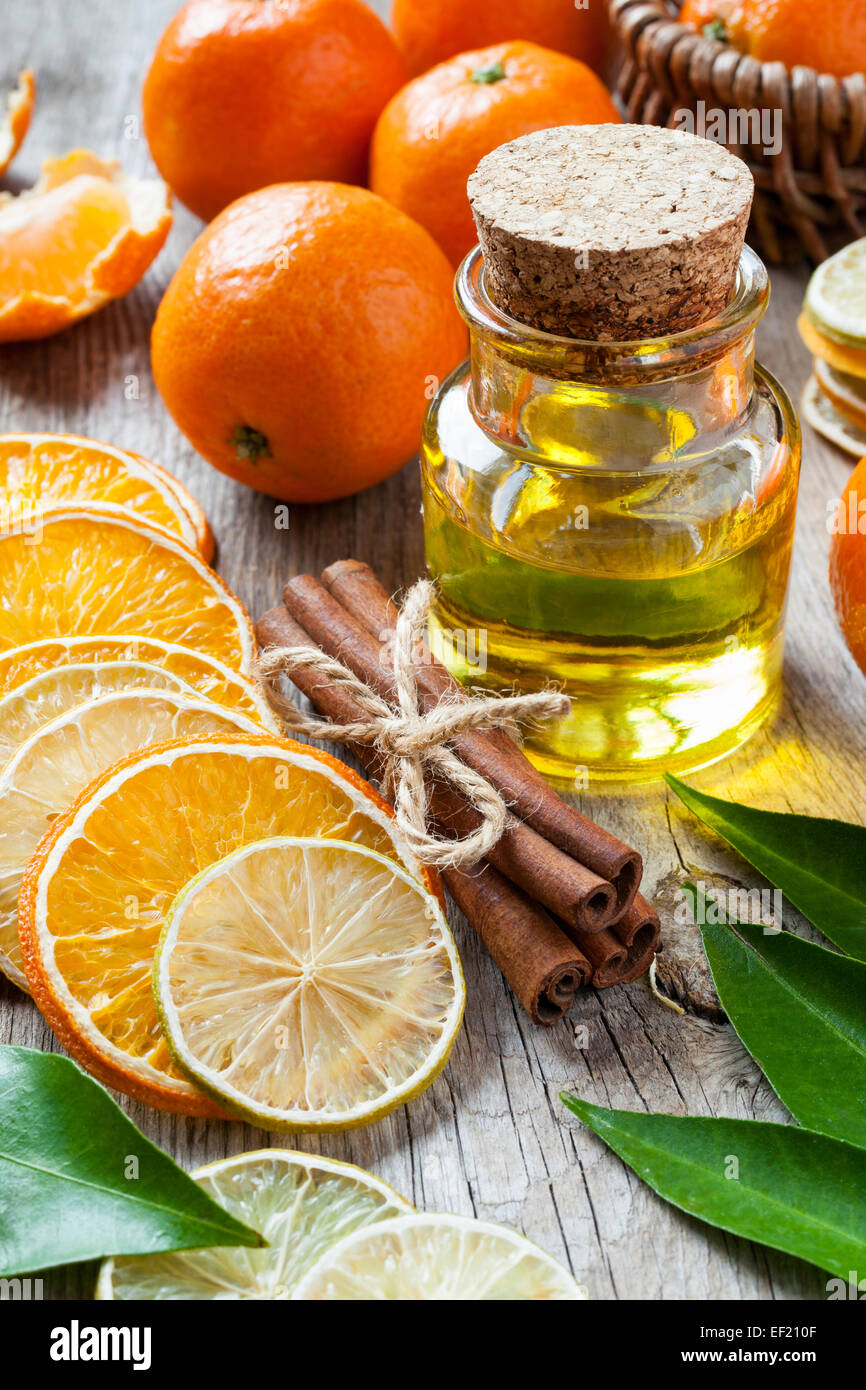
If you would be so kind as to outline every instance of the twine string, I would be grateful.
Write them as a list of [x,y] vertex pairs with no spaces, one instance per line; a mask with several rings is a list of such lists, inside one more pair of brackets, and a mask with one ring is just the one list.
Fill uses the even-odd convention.
[[[434,589],[428,581],[420,580],[410,590],[397,619],[392,654],[396,709],[343,664],[314,645],[271,648],[261,654],[256,667],[272,707],[290,732],[343,744],[356,743],[374,748],[381,765],[383,786],[393,802],[398,826],[419,861],[441,869],[474,863],[487,855],[508,826],[509,811],[501,795],[486,778],[461,760],[448,745],[450,740],[469,730],[499,729],[512,733],[518,723],[562,717],[571,706],[566,696],[551,690],[522,695],[495,697],[445,697],[427,713],[420,708],[416,669]],[[309,668],[326,684],[336,687],[359,706],[366,718],[341,724],[304,713],[278,688],[279,677],[301,667]],[[476,830],[459,839],[441,838],[430,829],[429,788],[433,777],[442,777],[458,789],[481,819]]]

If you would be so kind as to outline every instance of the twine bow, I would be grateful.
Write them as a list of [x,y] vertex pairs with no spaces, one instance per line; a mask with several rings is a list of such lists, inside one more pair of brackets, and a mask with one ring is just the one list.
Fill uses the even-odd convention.
[[[519,721],[561,717],[571,708],[568,698],[551,690],[519,696],[473,698],[445,697],[429,712],[421,711],[415,673],[434,586],[422,579],[410,589],[396,623],[392,653],[393,672],[398,708],[392,706],[337,660],[313,645],[269,649],[259,659],[257,670],[275,710],[290,731],[332,742],[373,746],[382,765],[382,783],[394,805],[398,825],[419,861],[442,869],[473,863],[487,855],[507,827],[509,812],[501,795],[482,775],[466,764],[448,746],[449,740],[472,729],[501,729],[513,734]],[[302,666],[310,668],[326,682],[341,689],[364,711],[365,719],[341,724],[305,714],[275,686],[278,677]],[[429,827],[429,778],[442,777],[454,785],[482,819],[476,830],[461,839],[447,839],[433,834]]]

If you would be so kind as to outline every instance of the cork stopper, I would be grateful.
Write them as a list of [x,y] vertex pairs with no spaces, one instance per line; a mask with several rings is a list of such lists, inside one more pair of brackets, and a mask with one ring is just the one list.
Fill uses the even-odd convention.
[[754,191],[753,176],[744,163],[719,145],[687,133],[650,126],[608,125],[544,129],[509,142],[483,158],[468,182],[468,192],[485,260],[485,283],[492,300],[510,316],[549,333],[603,341],[623,341],[660,337],[693,327],[723,311],[733,293]]

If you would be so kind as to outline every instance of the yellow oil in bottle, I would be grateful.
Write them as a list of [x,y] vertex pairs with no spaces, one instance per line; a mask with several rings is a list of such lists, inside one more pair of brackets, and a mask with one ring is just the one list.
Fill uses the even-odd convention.
[[532,690],[554,681],[572,698],[571,714],[556,726],[528,730],[525,747],[536,766],[552,779],[578,786],[597,779],[650,779],[713,761],[749,737],[771,708],[780,688],[785,602],[793,535],[799,456],[797,418],[782,388],[758,368],[753,376],[747,348],[734,374],[723,365],[706,372],[694,391],[677,379],[623,392],[563,379],[523,393],[512,411],[478,419],[468,363],[447,382],[428,417],[421,457],[427,563],[439,591],[430,626],[431,647],[463,684],[482,688]]

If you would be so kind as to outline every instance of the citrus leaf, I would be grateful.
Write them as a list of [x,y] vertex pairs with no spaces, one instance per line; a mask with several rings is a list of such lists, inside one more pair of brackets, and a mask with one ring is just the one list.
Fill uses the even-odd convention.
[[683,889],[694,896],[695,918],[699,925],[717,992],[733,1027],[785,1105],[804,1127],[866,1147],[866,965],[785,932],[766,934],[760,926],[731,922],[716,904],[713,914],[704,910],[708,900],[690,884]]
[[665,775],[667,784],[693,813],[726,841],[789,899],[821,932],[849,955],[866,962],[866,827],[831,819],[765,811],[712,797],[691,788],[669,773]]
[[851,1271],[866,1268],[866,1152],[851,1145],[795,1126],[754,1121],[622,1111],[592,1105],[564,1091],[560,1096],[565,1105],[599,1136],[657,1193],[683,1210],[721,1229],[795,1255],[847,1280]]
[[149,1253],[218,1245],[262,1246],[266,1242],[255,1232],[229,1215],[166,1155],[142,1135],[103,1088],[66,1058],[21,1047],[0,1046],[0,1275],[10,1275],[115,1254]]

